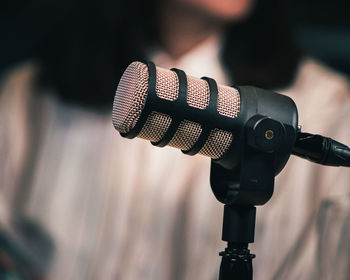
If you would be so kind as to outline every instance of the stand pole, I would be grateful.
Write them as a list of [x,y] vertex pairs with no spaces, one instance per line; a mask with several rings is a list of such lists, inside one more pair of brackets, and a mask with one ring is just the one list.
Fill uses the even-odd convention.
[[223,230],[222,237],[223,240],[228,242],[227,248],[219,254],[222,258],[219,277],[219,280],[253,280],[253,273],[252,260],[256,255],[251,254],[247,244],[254,242],[255,219],[256,213],[256,208],[252,206],[225,205],[224,210]]
[[248,244],[232,243],[228,243],[228,247],[222,252],[220,252],[220,256],[222,256],[222,260],[220,268],[219,280],[253,280],[253,273],[252,260],[256,255],[251,254],[248,248]]

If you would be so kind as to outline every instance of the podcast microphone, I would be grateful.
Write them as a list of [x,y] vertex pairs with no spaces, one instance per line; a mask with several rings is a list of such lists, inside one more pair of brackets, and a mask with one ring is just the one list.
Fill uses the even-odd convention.
[[276,155],[273,160],[275,175],[283,168],[291,153],[320,164],[349,166],[350,160],[350,148],[326,137],[311,137],[310,134],[301,133],[298,127],[298,115],[296,106],[292,99],[280,94],[250,86],[236,86],[230,87],[216,84],[215,80],[205,77],[201,79],[186,75],[182,70],[176,69],[167,70],[156,66],[151,62],[135,62],[130,64],[122,75],[116,91],[113,107],[113,124],[123,137],[131,138],[138,137],[151,141],[153,145],[161,147],[168,145],[182,150],[185,154],[194,155],[198,153],[209,157],[215,162],[228,169],[237,165],[242,157],[242,147],[247,143],[257,151],[268,152],[274,151]]
[[[176,69],[169,70],[157,67],[153,63],[133,62],[127,68],[120,79],[115,96],[113,107],[113,124],[123,137],[131,138],[138,137],[149,140],[155,145],[162,147],[166,145],[181,149],[185,154],[193,155],[198,153],[209,157],[226,168],[231,168],[239,162],[241,155],[240,151],[243,143],[247,141],[254,147],[266,151],[276,150],[275,167],[277,174],[288,159],[295,141],[298,124],[297,110],[293,100],[286,96],[249,86],[241,87],[230,87],[216,84],[215,80],[205,77],[201,79],[186,75],[182,70]],[[258,132],[264,136],[260,139],[256,136]]]

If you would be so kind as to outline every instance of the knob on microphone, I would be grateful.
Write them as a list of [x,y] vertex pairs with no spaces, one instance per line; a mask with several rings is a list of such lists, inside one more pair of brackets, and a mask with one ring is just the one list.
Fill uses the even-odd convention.
[[[193,154],[198,153],[218,160],[229,148],[233,137],[232,132],[215,126],[203,128],[203,121],[209,124],[209,120],[202,120],[198,121],[199,113],[208,110],[211,100],[216,99],[213,103],[215,103],[214,114],[218,114],[223,117],[232,119],[236,118],[240,111],[240,95],[237,89],[221,85],[217,86],[213,79],[201,79],[185,75],[183,71],[176,69],[168,70],[155,66],[151,63],[133,62],[127,67],[118,85],[113,106],[113,125],[123,136],[131,138],[135,136],[149,140],[154,144],[162,146],[167,145],[180,149],[187,153]],[[210,83],[215,83],[214,87],[218,87],[216,96],[211,96]],[[146,109],[146,105],[149,105],[154,108]]]

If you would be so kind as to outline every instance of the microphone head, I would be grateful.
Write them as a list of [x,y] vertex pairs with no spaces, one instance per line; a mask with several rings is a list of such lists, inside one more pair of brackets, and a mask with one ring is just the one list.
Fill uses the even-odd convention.
[[[113,106],[113,113],[112,118],[114,127],[122,134],[126,134],[133,130],[138,122],[146,103],[148,93],[149,81],[149,72],[148,67],[145,63],[139,62],[133,62],[127,68],[123,74],[117,88]],[[173,120],[174,116],[161,112],[151,111],[137,136],[149,140],[154,143],[162,140],[164,136],[167,132]],[[179,124],[175,133],[167,145],[178,148],[184,151],[189,151],[197,142],[203,130],[202,124],[188,119],[183,119]],[[224,154],[231,144],[233,136],[231,132],[217,128],[213,128],[210,132],[205,142],[199,151],[199,153],[210,157],[214,159],[218,159]],[[179,96],[179,78],[175,71],[164,69],[156,66],[156,83],[155,92],[158,98],[173,101],[177,100]],[[204,110],[208,107],[210,100],[210,89],[207,80],[186,76],[187,80],[187,87],[186,100],[188,106],[202,110]],[[223,116],[235,119],[240,111],[240,95],[237,89],[230,87],[218,85],[217,104],[217,113]]]

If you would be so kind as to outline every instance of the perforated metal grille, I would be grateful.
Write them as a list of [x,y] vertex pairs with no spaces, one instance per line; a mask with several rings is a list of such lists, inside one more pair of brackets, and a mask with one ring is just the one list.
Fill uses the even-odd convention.
[[187,76],[188,88],[187,97],[187,101],[188,105],[199,109],[204,109],[208,106],[209,102],[209,88],[208,84],[205,80],[189,76]]
[[156,142],[162,139],[170,125],[171,121],[172,120],[170,116],[162,113],[156,112],[151,112],[148,117],[143,127],[138,136],[138,137],[155,142]]
[[179,84],[177,74],[173,71],[164,69],[157,67],[156,70],[156,92],[157,96],[163,99],[169,100],[172,101],[177,99],[178,97],[178,92]]
[[234,88],[220,85],[218,85],[218,105],[217,109],[219,113],[220,114],[229,117],[233,118],[237,117],[239,112],[240,112],[240,96],[238,90]]
[[118,85],[114,100],[112,116],[113,125],[119,132],[123,133],[127,133],[134,127],[138,120],[145,103],[146,96],[148,87],[148,70],[146,65],[140,62],[132,62],[127,68],[123,74],[121,79]]
[[193,147],[193,146],[197,140],[202,130],[201,125],[197,123],[186,120],[180,122],[178,129],[169,143],[170,146],[181,149],[186,151]]
[[217,129],[213,129],[210,133],[210,134],[205,144],[199,152],[201,154],[210,157],[214,159],[219,159],[226,151],[230,145],[232,141],[232,133],[223,130]]

